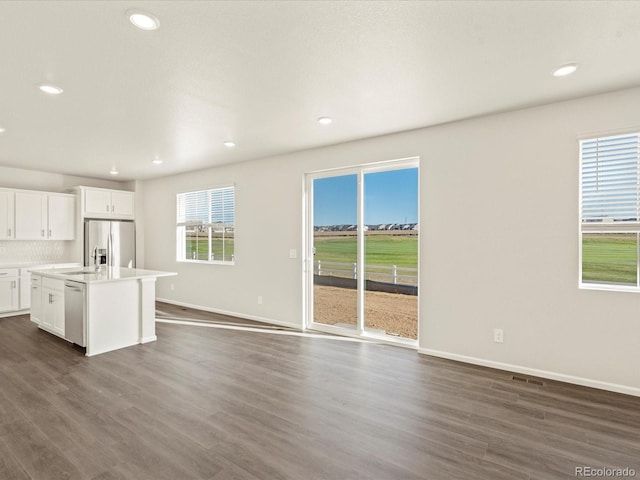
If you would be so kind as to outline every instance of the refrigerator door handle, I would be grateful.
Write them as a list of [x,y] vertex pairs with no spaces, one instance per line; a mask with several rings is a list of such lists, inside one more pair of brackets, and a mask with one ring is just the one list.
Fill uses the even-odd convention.
[[107,267],[112,266],[112,237],[111,233],[108,233],[107,240],[107,258],[106,265]]

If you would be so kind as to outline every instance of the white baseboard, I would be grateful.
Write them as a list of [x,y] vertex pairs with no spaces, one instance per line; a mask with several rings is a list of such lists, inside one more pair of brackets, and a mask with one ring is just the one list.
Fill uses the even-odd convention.
[[12,311],[10,312],[0,313],[0,318],[22,315],[30,313],[30,309],[23,309],[25,310]]
[[502,370],[573,384],[588,387],[619,393],[640,397],[640,388],[611,383],[554,372],[525,367],[473,357],[435,350],[422,348],[418,348],[418,353],[441,358]]
[[157,341],[157,336],[155,335],[152,336],[140,338],[139,343],[142,344],[148,343],[152,342]]
[[156,298],[156,301],[167,303],[174,305],[186,307],[218,314],[231,316],[264,323],[280,326],[302,330],[302,326],[262,317],[240,313],[218,309],[172,300],[161,298]]

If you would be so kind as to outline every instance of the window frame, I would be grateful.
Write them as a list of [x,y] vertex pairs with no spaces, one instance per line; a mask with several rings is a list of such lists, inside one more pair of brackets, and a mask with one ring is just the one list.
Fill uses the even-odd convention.
[[[631,131],[619,132],[608,132],[600,134],[592,134],[578,139],[579,157],[579,165],[578,214],[578,279],[579,289],[624,292],[640,292],[640,216],[635,221],[602,221],[584,222],[583,211],[583,143],[629,136],[637,136],[640,143],[640,127]],[[583,234],[636,234],[636,285],[628,285],[604,282],[600,283],[583,281]],[[638,204],[637,209],[640,215],[640,148],[636,153],[636,161],[638,165],[636,179]]]
[[[235,265],[236,257],[235,243],[237,230],[235,218],[236,212],[236,186],[234,182],[229,184],[224,184],[213,187],[196,190],[180,192],[176,193],[176,262],[181,263],[220,265]],[[233,252],[231,255],[232,260],[211,260],[212,248],[212,235],[213,223],[211,223],[211,213],[212,209],[211,196],[213,192],[232,189],[233,195],[233,207],[232,214],[233,220],[231,228],[233,228]],[[208,199],[207,203],[209,222],[197,222],[180,221],[180,197],[189,194],[198,194],[200,193],[206,193]],[[208,231],[207,239],[208,245],[208,260],[186,258],[186,229],[190,224],[194,225],[203,225]],[[224,223],[223,241],[224,243],[224,234],[229,226]]]

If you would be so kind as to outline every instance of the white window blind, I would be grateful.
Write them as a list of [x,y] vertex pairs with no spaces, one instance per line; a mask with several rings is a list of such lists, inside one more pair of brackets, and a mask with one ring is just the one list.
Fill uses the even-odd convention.
[[178,206],[178,215],[177,222],[179,226],[187,226],[204,225],[210,223],[209,214],[208,199],[209,195],[208,191],[198,191],[196,192],[191,192],[178,194],[177,198]]
[[212,225],[216,230],[233,228],[234,224],[235,199],[233,187],[210,190],[210,207],[211,217],[210,221]]
[[637,223],[640,216],[640,134],[630,134],[626,135],[584,140],[580,142],[581,156],[581,222],[585,227],[587,223],[597,228],[597,223],[611,225],[612,223],[623,224]]
[[177,222],[178,226],[195,226],[212,227],[217,229],[221,229],[225,227],[233,228],[235,217],[235,203],[234,186],[214,189],[177,194]]
[[177,194],[177,261],[218,262],[234,262],[235,258],[234,246],[235,236],[235,187],[230,186],[212,189]]
[[583,140],[580,144],[581,192],[580,231],[580,283],[582,287],[601,289],[620,289],[635,291],[640,291],[639,239],[640,231],[640,134],[636,133]]

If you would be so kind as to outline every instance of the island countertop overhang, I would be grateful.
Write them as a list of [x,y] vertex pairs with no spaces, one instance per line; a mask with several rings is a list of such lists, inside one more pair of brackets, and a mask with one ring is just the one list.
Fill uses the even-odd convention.
[[87,284],[101,283],[118,281],[148,279],[161,277],[176,276],[178,272],[173,272],[121,267],[106,267],[97,272],[92,267],[77,268],[70,268],[46,270],[34,270],[30,273],[65,281],[72,281]]

